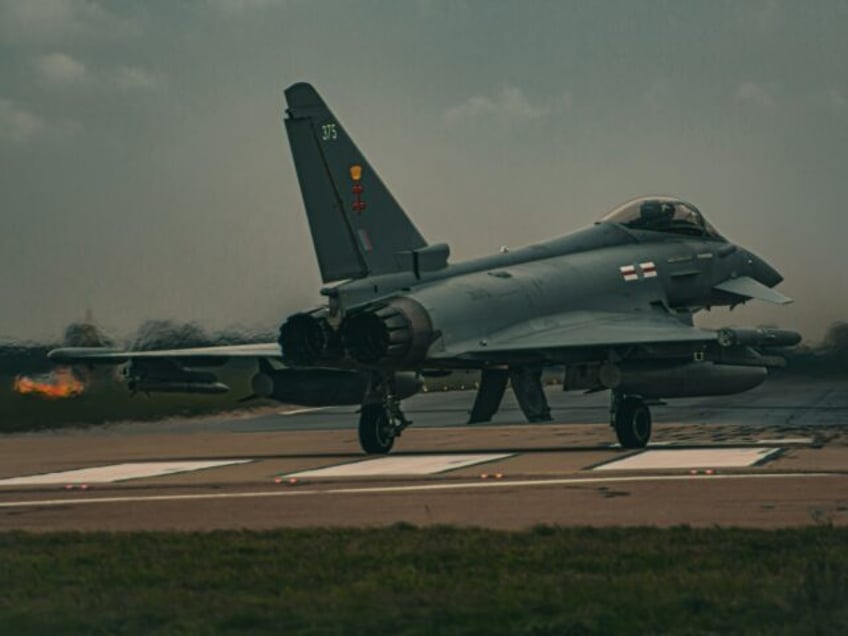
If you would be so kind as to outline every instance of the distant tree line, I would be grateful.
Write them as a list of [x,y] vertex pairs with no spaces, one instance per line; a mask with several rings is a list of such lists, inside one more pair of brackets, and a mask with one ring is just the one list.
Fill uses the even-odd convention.
[[133,350],[146,350],[240,344],[275,341],[277,334],[235,327],[209,333],[196,323],[182,323],[171,320],[148,320],[141,324],[134,335],[125,342],[118,342],[97,325],[90,322],[75,322],[68,325],[60,342],[40,343],[27,341],[0,343],[0,375],[30,374],[48,371],[52,367],[46,355],[50,350],[61,346],[70,347],[124,347]]
[[816,346],[811,346],[804,343],[796,347],[785,350],[774,351],[777,355],[781,355],[787,359],[788,366],[784,373],[803,375],[848,375],[848,322],[841,321],[832,324],[829,328],[822,343]]

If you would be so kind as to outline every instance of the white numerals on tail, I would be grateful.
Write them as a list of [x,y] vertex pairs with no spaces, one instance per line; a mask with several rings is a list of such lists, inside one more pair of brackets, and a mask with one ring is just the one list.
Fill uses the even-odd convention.
[[338,139],[338,134],[337,129],[335,123],[322,124],[321,129],[322,141],[332,141]]

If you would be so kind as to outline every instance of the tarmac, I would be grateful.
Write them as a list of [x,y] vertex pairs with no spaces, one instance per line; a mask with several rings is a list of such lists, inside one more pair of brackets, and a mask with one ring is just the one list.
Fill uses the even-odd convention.
[[565,393],[552,386],[548,391],[554,423],[526,425],[510,394],[492,424],[465,425],[474,395],[471,391],[425,393],[404,402],[405,411],[412,422],[388,457],[364,456],[358,448],[355,408],[302,409],[282,406],[205,418],[119,423],[102,427],[0,436],[0,529],[96,531],[254,529],[315,526],[377,526],[402,522],[521,529],[539,524],[655,526],[737,526],[767,528],[817,524],[848,525],[848,384],[847,380],[804,381],[783,377],[739,396],[677,400],[654,408],[653,442],[646,451],[621,450],[608,423],[608,396]]

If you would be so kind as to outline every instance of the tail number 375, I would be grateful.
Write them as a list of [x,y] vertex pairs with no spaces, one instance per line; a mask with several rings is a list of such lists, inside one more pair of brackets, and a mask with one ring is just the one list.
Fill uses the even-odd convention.
[[338,133],[337,128],[335,123],[329,123],[321,125],[321,135],[322,141],[335,141],[338,137]]

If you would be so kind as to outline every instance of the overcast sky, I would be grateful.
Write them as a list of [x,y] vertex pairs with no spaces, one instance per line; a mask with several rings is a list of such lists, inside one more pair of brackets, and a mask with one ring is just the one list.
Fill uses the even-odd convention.
[[237,324],[275,329],[290,312],[318,303],[319,276],[281,119],[283,87],[303,79],[315,85],[429,241],[449,241],[454,261],[566,233],[593,221],[621,201],[644,193],[668,193],[693,201],[723,234],[769,260],[787,278],[780,290],[797,300],[789,308],[754,304],[731,313],[714,310],[705,325],[773,323],[798,328],[815,341],[832,321],[848,319],[848,1],[716,1],[452,2],[347,2],[244,0],[101,2],[90,0],[0,0],[0,337],[55,339],[90,307],[98,321],[117,335],[129,334],[145,318],[193,320],[213,330]]

